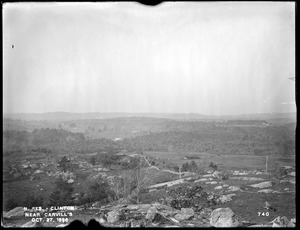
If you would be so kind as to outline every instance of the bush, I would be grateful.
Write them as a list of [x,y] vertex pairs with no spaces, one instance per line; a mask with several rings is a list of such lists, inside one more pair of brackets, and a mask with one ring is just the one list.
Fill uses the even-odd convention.
[[92,165],[96,165],[96,157],[95,156],[91,156],[90,161],[90,162]]
[[281,179],[287,175],[288,173],[288,171],[284,168],[279,167],[279,164],[277,163],[273,163],[275,164],[272,164],[269,170],[270,175],[275,178],[277,179]]
[[59,166],[58,167],[62,170],[64,171],[62,172],[70,171],[74,171],[77,167],[78,169],[78,165],[74,164],[71,163],[69,159],[65,156],[58,162]]
[[61,168],[65,173],[67,171],[69,163],[69,161],[65,155],[58,163],[60,165],[57,167]]
[[195,161],[191,161],[190,163],[187,162],[182,165],[181,171],[184,172],[189,172],[187,171],[192,172],[196,172],[198,169],[198,167]]
[[173,170],[176,172],[179,172],[179,166],[175,165],[177,166],[173,166]]
[[212,162],[210,162],[209,167],[215,170],[217,170],[217,165]]
[[61,178],[63,177],[59,177],[57,181],[54,183],[56,183],[56,187],[53,193],[50,195],[49,200],[49,205],[52,206],[74,205],[74,200],[72,196],[72,191],[73,193],[74,189],[71,184],[68,183]]
[[109,192],[109,184],[103,181],[99,183],[97,182],[95,182],[89,186],[87,196],[87,200],[88,198],[89,202],[103,201],[105,204],[107,201]]
[[111,153],[101,153],[103,154],[99,154],[99,160],[103,165],[103,167],[109,167],[118,161],[122,156]]

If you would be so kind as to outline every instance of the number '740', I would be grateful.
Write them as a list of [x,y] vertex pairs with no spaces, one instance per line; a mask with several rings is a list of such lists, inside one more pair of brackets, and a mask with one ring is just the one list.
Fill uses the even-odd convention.
[[258,212],[258,216],[269,216],[269,212]]

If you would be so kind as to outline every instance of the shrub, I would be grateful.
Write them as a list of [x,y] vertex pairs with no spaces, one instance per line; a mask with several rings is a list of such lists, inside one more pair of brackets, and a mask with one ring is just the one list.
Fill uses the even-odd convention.
[[111,153],[101,153],[103,154],[99,154],[99,160],[103,165],[105,167],[109,167],[118,161],[122,156]]
[[57,167],[61,168],[64,172],[66,172],[68,167],[69,161],[65,155],[58,163],[60,165]]
[[87,197],[89,200],[89,202],[103,201],[105,203],[106,199],[107,200],[109,192],[109,184],[103,181],[99,182],[101,183],[95,182],[89,186],[88,190]]
[[210,162],[209,167],[215,170],[217,170],[217,165],[212,162]]
[[74,171],[77,167],[78,169],[78,165],[74,164],[71,163],[69,159],[65,156],[58,162],[59,166],[58,167],[62,170],[64,171],[62,172],[70,171]]
[[90,161],[90,162],[92,165],[96,165],[96,157],[95,156],[91,156]]
[[198,169],[198,167],[195,161],[191,161],[191,163],[186,162],[186,163],[183,164],[181,170],[184,172],[190,171],[191,172],[196,172]]
[[184,172],[185,172],[189,171],[189,167],[190,169],[188,162],[185,163],[184,162],[181,168],[181,171]]
[[273,163],[275,164],[272,164],[269,170],[270,175],[275,178],[277,179],[281,179],[287,175],[288,171],[284,168],[279,167],[279,164],[277,163]]
[[195,161],[191,161],[190,168],[190,169],[192,172],[196,172],[198,169],[198,167]]
[[173,170],[176,172],[179,172],[179,166],[175,165],[177,166],[173,166]]
[[74,203],[74,198],[72,197],[72,193],[74,189],[71,184],[68,183],[61,178],[63,177],[59,177],[57,181],[54,183],[56,183],[56,187],[53,193],[50,195],[49,200],[49,205],[52,206],[73,205]]

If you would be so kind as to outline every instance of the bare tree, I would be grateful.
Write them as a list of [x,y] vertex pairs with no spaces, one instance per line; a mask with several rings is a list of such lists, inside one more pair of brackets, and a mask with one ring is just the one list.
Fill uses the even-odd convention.
[[124,172],[121,176],[112,178],[110,178],[111,189],[114,194],[110,196],[110,200],[114,203],[120,202],[131,203],[139,203],[141,195],[143,189],[147,188],[149,186],[153,176],[150,170],[148,170],[152,167],[146,166],[141,160],[139,157],[139,161],[135,168],[134,168],[128,172]]

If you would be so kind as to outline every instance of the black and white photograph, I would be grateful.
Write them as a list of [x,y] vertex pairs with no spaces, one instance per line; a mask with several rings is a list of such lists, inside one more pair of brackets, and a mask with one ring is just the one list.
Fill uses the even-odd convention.
[[163,2],[151,5],[135,2],[18,2],[2,3],[3,73],[3,166],[2,227],[85,227],[89,228],[134,227],[157,228],[296,227],[296,125],[297,121],[295,36],[296,2],[237,2],[207,1],[203,2]]

